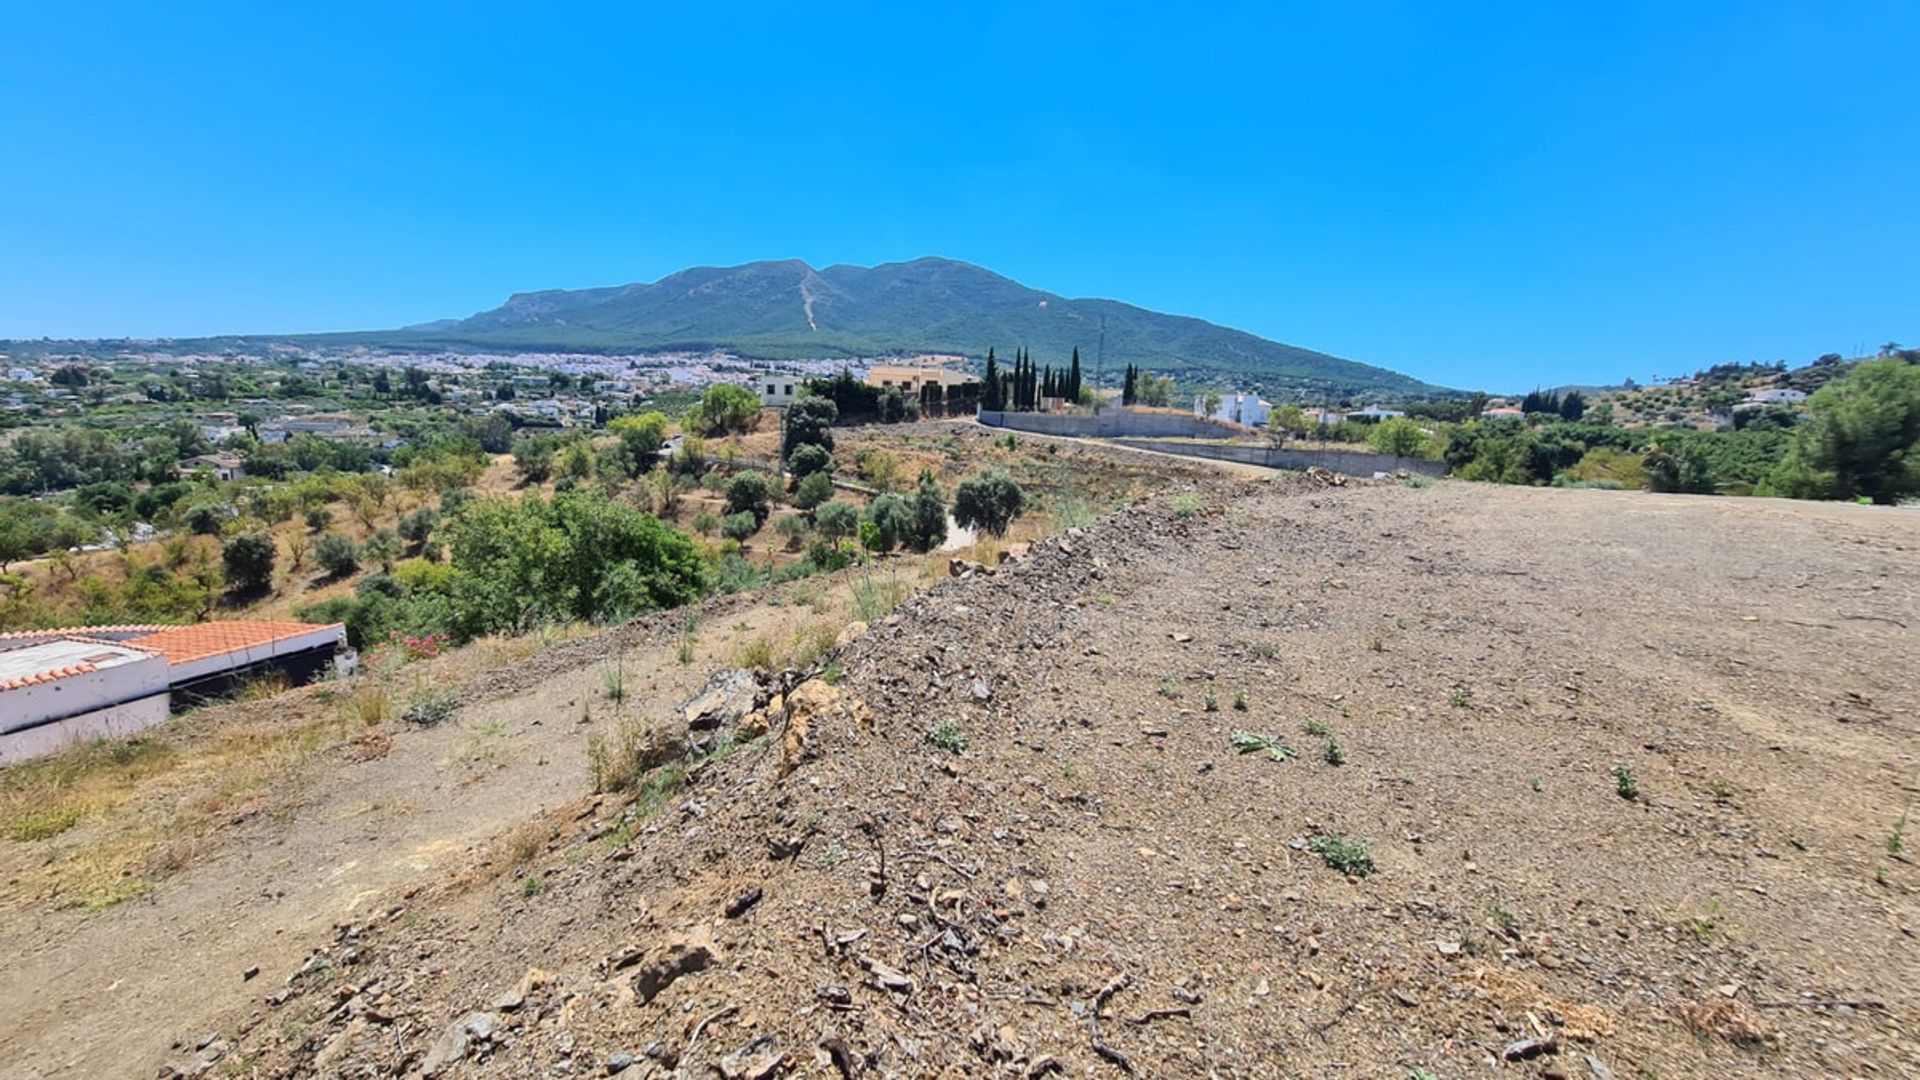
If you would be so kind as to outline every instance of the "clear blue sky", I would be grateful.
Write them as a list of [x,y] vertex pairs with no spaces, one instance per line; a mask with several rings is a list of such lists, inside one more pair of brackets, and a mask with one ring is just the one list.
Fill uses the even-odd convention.
[[403,4],[17,4],[7,16],[0,100],[0,336],[182,335],[387,327],[488,309],[514,290],[646,281],[688,266],[799,256],[818,266],[949,255],[1068,296],[1102,296],[1195,316],[1459,386],[1515,387],[1679,373],[1725,359],[1791,360],[1920,338],[1920,99],[1911,74],[1920,3],[1428,3],[1248,4],[943,6],[774,4],[464,5],[402,13]]

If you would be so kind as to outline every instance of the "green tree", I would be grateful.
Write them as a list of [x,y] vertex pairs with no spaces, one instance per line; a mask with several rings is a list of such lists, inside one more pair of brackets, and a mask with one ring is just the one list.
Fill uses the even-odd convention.
[[1268,437],[1273,446],[1282,446],[1292,438],[1305,433],[1308,429],[1308,422],[1303,409],[1299,405],[1289,404],[1274,407],[1269,413],[1268,428]]
[[358,569],[361,556],[361,547],[346,535],[329,533],[321,537],[315,545],[314,556],[316,563],[331,576],[337,578],[350,575]]
[[393,564],[400,554],[402,542],[393,530],[383,528],[373,533],[367,540],[364,546],[364,553],[367,558],[380,565],[384,573],[391,573]]
[[786,428],[782,450],[783,456],[789,459],[801,445],[814,445],[829,452],[835,447],[831,427],[838,417],[838,409],[830,399],[808,395],[799,399],[787,409]]
[[1862,362],[1844,377],[1821,388],[1807,401],[1812,417],[1797,428],[1791,450],[1776,475],[1775,486],[1787,494],[1802,498],[1871,499],[1875,504],[1890,505],[1920,493],[1920,366],[1895,357]]
[[724,537],[740,542],[745,542],[758,532],[761,526],[761,520],[748,510],[726,515],[722,520],[720,530]]
[[1007,528],[1024,507],[1024,493],[1017,483],[1001,470],[989,469],[960,483],[955,492],[953,510],[955,520],[962,526],[979,529],[996,536],[1004,535]]
[[728,514],[747,512],[754,516],[757,526],[763,524],[771,512],[772,501],[775,495],[775,485],[769,477],[757,471],[747,470],[736,475],[728,482],[726,490],[726,507]]
[[793,506],[802,510],[812,510],[833,497],[834,490],[830,474],[824,471],[816,471],[806,475],[797,486],[791,500]]
[[756,422],[760,408],[759,398],[746,387],[728,383],[717,383],[708,387],[700,399],[683,418],[683,425],[688,429],[710,437],[750,431]]
[[235,592],[251,592],[265,589],[271,582],[277,552],[272,538],[263,532],[252,532],[233,537],[223,546],[222,557],[225,582]]
[[851,503],[835,500],[820,505],[815,512],[815,527],[823,537],[836,541],[857,535],[861,518],[859,511]]
[[513,453],[516,470],[523,484],[541,484],[551,477],[554,461],[554,453],[551,444],[544,439],[535,438],[521,441],[515,447]]
[[404,540],[411,551],[417,553],[423,549],[431,538],[433,531],[439,524],[439,515],[431,509],[423,507],[400,518],[397,524],[399,536]]
[[556,467],[560,476],[578,481],[586,479],[593,474],[595,463],[595,454],[592,446],[587,439],[581,438],[570,441],[557,457]]
[[944,542],[947,534],[947,504],[931,470],[922,470],[911,504],[912,523],[904,541],[919,551],[930,551]]
[[664,442],[670,422],[666,415],[657,411],[649,411],[640,414],[616,418],[609,426],[609,430],[619,438],[631,462],[628,475],[635,476],[651,469]]
[[876,542],[868,546],[873,550],[887,551],[908,542],[912,537],[915,523],[913,509],[909,500],[899,495],[889,493],[879,496],[869,507],[866,514],[866,521],[872,524]]
[[831,473],[835,467],[834,459],[825,449],[811,442],[797,447],[787,459],[787,469],[798,481],[818,472]]
[[1392,417],[1384,420],[1374,425],[1368,436],[1369,444],[1376,452],[1404,457],[1426,457],[1431,451],[1431,439],[1416,421],[1403,417]]
[[1718,491],[1711,463],[1698,440],[1676,435],[1664,437],[1648,445],[1643,457],[1642,466],[1649,489],[1658,492],[1712,494]]

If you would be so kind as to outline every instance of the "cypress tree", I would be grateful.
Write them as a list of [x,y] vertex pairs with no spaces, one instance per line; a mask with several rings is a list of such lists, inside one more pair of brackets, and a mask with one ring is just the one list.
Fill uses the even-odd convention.
[[995,411],[1001,410],[1004,406],[1001,390],[1001,381],[994,349],[990,346],[989,353],[986,362],[986,372],[982,389],[981,406],[984,410]]
[[1071,363],[1067,379],[1066,392],[1065,396],[1076,403],[1080,397],[1082,386],[1082,373],[1077,346],[1072,349]]

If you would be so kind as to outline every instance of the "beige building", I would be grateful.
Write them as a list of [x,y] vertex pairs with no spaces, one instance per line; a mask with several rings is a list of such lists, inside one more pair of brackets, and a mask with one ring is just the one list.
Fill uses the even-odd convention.
[[974,377],[963,371],[951,368],[927,365],[877,365],[868,369],[865,381],[868,385],[884,388],[898,389],[906,396],[917,395],[923,386],[930,383],[950,387],[976,381]]

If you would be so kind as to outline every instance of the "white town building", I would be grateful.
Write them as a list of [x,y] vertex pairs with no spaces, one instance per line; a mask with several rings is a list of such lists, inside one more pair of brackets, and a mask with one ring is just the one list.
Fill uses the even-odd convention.
[[1266,424],[1271,411],[1271,404],[1251,394],[1237,392],[1230,395],[1222,395],[1216,407],[1209,413],[1204,396],[1195,399],[1194,412],[1197,417],[1220,420],[1252,427],[1260,427]]

